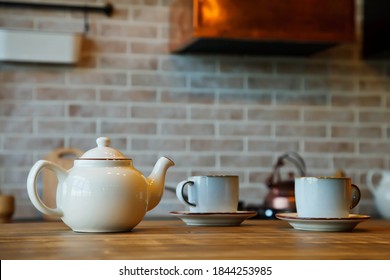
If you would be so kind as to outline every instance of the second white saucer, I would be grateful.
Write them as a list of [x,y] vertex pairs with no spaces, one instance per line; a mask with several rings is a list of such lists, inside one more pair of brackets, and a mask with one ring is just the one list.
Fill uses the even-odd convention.
[[179,218],[188,225],[195,226],[236,226],[241,224],[245,220],[256,215],[258,213],[255,211],[247,211],[225,212],[213,212],[197,213],[186,211],[178,211],[176,212],[170,212],[170,214]]
[[366,220],[370,219],[370,216],[365,215],[351,214],[346,218],[302,218],[297,216],[297,213],[279,213],[275,215],[279,219],[288,221],[290,225],[294,228],[299,230],[314,231],[350,231],[354,229],[357,224]]

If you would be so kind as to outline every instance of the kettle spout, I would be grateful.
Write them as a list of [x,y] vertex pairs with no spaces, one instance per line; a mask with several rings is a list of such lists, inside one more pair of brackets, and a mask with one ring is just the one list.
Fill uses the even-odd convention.
[[164,191],[165,181],[165,176],[168,168],[175,165],[173,161],[165,157],[161,157],[157,162],[154,167],[150,175],[146,178],[148,185],[148,206],[147,211],[151,210],[158,205],[162,197]]

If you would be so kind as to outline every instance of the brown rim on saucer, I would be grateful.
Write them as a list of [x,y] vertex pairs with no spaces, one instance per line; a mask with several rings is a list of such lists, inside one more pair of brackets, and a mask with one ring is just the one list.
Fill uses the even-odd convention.
[[257,214],[257,212],[255,211],[245,211],[227,212],[199,212],[181,211],[173,211],[169,213],[175,215],[199,215],[197,216],[204,215],[242,215]]
[[348,217],[338,218],[323,218],[303,217],[299,217],[298,218],[297,213],[279,213],[275,214],[275,216],[280,219],[284,219],[301,220],[316,220],[320,221],[320,220],[324,221],[328,221],[347,220],[355,220],[370,219],[371,217],[367,215],[355,214],[349,214],[349,216]]

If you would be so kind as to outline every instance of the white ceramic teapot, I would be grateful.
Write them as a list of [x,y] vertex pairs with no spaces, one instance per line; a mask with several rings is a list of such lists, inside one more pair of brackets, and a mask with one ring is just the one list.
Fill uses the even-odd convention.
[[[379,212],[383,218],[390,219],[390,171],[375,169],[368,171],[366,178],[367,184],[368,189],[371,191],[374,196],[376,206]],[[381,177],[380,182],[376,185],[374,185],[373,180],[374,176],[379,176]]]
[[[101,137],[97,139],[97,147],[88,151],[74,161],[74,166],[70,170],[66,170],[54,163],[44,160],[37,161],[29,173],[27,181],[28,194],[33,204],[38,210],[47,215],[59,216],[69,227],[78,232],[115,232],[128,231],[135,227],[144,217],[147,211],[151,210],[160,202],[164,188],[165,175],[168,168],[174,164],[170,159],[163,157],[159,159],[149,177],[145,178],[143,174],[133,167],[131,159],[126,158],[123,154],[109,146],[110,138]],[[43,203],[38,194],[37,187],[37,179],[40,172],[46,168],[54,172],[58,179],[58,185],[56,197],[57,208],[50,208]]]

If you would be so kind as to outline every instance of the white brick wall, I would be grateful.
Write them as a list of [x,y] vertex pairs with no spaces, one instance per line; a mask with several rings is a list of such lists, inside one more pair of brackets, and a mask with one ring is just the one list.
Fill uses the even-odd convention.
[[[134,159],[135,167],[148,174],[159,155],[169,155],[177,165],[168,171],[167,184],[172,187],[191,174],[234,173],[240,175],[241,197],[245,201],[261,203],[267,191],[264,182],[278,156],[290,149],[299,152],[306,161],[310,175],[328,175],[342,168],[363,190],[362,213],[375,214],[371,195],[365,185],[365,174],[369,168],[390,168],[390,96],[389,61],[362,61],[358,55],[360,47],[357,43],[338,46],[309,58],[261,57],[198,55],[177,56],[169,54],[169,0],[115,0],[116,13],[110,18],[100,15],[89,15],[91,30],[85,37],[80,64],[73,66],[0,63],[0,188],[5,193],[13,193],[17,198],[16,218],[39,216],[27,197],[25,182],[30,167],[53,149],[64,146],[86,150],[92,148],[96,137],[106,134],[112,138],[112,145]],[[78,13],[39,11],[3,8],[0,11],[0,26],[8,28],[37,29],[79,32],[83,30],[83,17]],[[183,209],[173,193],[167,191],[162,202],[149,216],[168,216],[169,211]],[[89,1],[96,4],[104,1]]]

